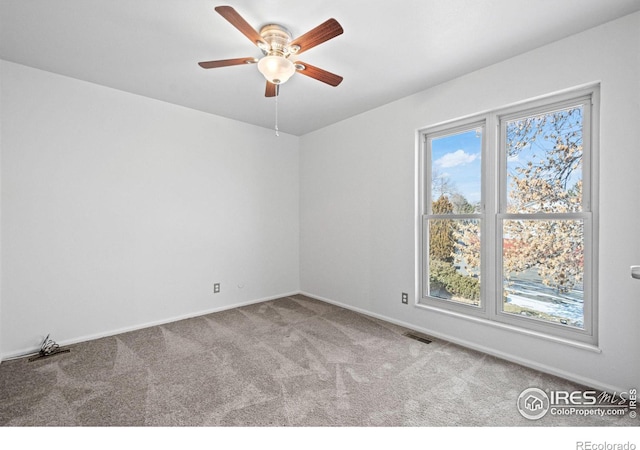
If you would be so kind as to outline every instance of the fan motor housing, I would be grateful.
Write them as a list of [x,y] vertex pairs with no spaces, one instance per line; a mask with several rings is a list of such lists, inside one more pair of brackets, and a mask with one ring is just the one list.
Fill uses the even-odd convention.
[[292,40],[292,35],[289,30],[282,26],[277,24],[270,24],[263,26],[260,30],[260,34],[263,39],[269,46],[258,44],[259,47],[265,55],[269,55],[282,56],[286,57],[295,52],[300,48],[290,48],[289,45]]

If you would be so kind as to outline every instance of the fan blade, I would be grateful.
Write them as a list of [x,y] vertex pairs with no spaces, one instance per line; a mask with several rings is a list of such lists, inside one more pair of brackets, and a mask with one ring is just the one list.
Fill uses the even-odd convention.
[[219,6],[214,9],[217,12],[242,33],[255,45],[259,43],[266,44],[260,34],[247,22],[244,19],[235,9],[230,6]]
[[300,48],[297,53],[297,55],[333,38],[343,33],[343,30],[341,26],[335,19],[331,18],[320,25],[292,41],[289,47],[295,46],[299,46]]
[[335,87],[339,85],[342,81],[343,77],[303,62],[297,61],[295,63],[297,72],[325,83]]
[[265,97],[274,97],[278,95],[279,93],[279,86],[268,81],[266,82]]
[[259,60],[253,57],[246,57],[244,58],[238,58],[232,59],[211,61],[201,62],[198,63],[201,67],[207,69],[245,64],[250,64],[255,63]]

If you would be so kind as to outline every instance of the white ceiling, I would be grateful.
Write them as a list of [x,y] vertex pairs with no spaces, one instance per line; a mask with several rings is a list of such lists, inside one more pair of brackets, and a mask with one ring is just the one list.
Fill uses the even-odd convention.
[[275,116],[274,98],[264,98],[265,82],[254,64],[205,70],[196,64],[202,61],[261,55],[260,50],[213,9],[217,5],[230,4],[256,29],[267,23],[278,23],[287,27],[296,38],[333,16],[343,26],[344,34],[306,52],[299,59],[344,77],[342,84],[335,88],[297,73],[281,88],[279,102],[279,127],[281,131],[301,135],[451,79],[630,13],[640,10],[639,0],[317,0],[12,0],[0,0],[0,58],[10,61],[269,128],[273,127]]

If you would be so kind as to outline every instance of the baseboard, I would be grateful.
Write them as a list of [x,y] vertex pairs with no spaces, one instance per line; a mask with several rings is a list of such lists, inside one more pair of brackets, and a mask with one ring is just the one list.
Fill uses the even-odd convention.
[[533,361],[519,356],[504,352],[472,342],[412,324],[343,303],[326,298],[310,293],[302,291],[300,294],[372,317],[382,320],[435,337],[435,338],[468,348],[548,374],[556,376],[579,384],[590,388],[607,392],[626,392],[630,387],[623,388],[606,384],[596,380]]
[[[441,340],[449,342],[536,370],[568,380],[591,388],[609,392],[624,392],[628,389],[610,385],[573,373],[565,371],[518,356],[481,345],[443,333],[438,332],[347,304],[303,291],[296,291],[278,295],[237,303],[202,311],[182,315],[160,320],[84,336],[58,342],[59,346],[65,346],[155,326],[227,310],[300,294],[372,317],[429,335]],[[7,354],[0,355],[0,362],[33,354],[38,352],[40,348],[31,348]]]
[[[295,291],[278,295],[242,302],[227,305],[207,310],[195,312],[173,317],[126,327],[78,337],[57,342],[62,347],[82,342],[85,342],[110,336],[160,325],[205,315],[254,304],[299,294],[299,292]],[[0,355],[0,362],[38,353],[40,349],[39,347],[33,347],[13,352],[6,354]]]

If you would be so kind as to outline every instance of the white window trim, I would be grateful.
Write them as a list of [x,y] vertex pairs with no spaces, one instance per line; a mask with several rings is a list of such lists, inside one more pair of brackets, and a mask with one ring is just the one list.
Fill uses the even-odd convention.
[[[464,119],[446,123],[425,130],[421,133],[422,139],[421,159],[420,168],[423,175],[424,185],[421,194],[421,231],[420,250],[421,254],[420,279],[420,293],[419,298],[422,302],[425,298],[428,273],[428,254],[423,250],[428,240],[428,220],[441,218],[452,219],[479,219],[481,223],[481,236],[485,235],[487,228],[487,222],[485,183],[481,184],[481,191],[480,212],[473,214],[451,214],[443,215],[431,214],[431,207],[430,203],[432,182],[430,170],[426,170],[427,166],[428,139],[432,139],[443,135],[447,135],[482,128],[481,159],[481,169],[484,174],[488,170],[485,151],[488,145],[487,138],[487,119],[483,114]],[[479,306],[468,305],[434,297],[429,297],[429,304],[440,308],[482,318],[487,316],[486,302],[482,302]],[[484,256],[485,251],[481,251],[481,263],[483,278],[486,264]],[[484,290],[486,283],[481,283],[481,298],[485,297]]]
[[[418,130],[419,221],[418,250],[418,293],[415,306],[472,320],[511,331],[532,335],[575,346],[597,350],[598,336],[598,285],[597,281],[598,239],[599,85],[595,84],[566,91],[460,119],[445,122]],[[585,103],[583,146],[586,150],[583,155],[583,181],[588,191],[583,192],[583,212],[566,214],[543,214],[530,216],[539,218],[584,219],[585,264],[583,288],[585,305],[584,330],[502,312],[501,296],[502,270],[502,254],[497,250],[502,238],[501,220],[512,218],[525,219],[524,215],[506,214],[506,190],[502,187],[506,180],[506,154],[501,124],[518,117],[525,117],[538,112],[547,112],[580,103]],[[428,152],[427,139],[479,127],[483,125],[482,160],[482,189],[480,213],[469,215],[481,220],[482,249],[481,254],[481,303],[479,307],[426,296],[428,259],[426,248],[428,227],[428,218],[439,218],[430,214],[431,184],[431,171],[428,165]],[[448,215],[447,218],[467,218],[468,215]]]

